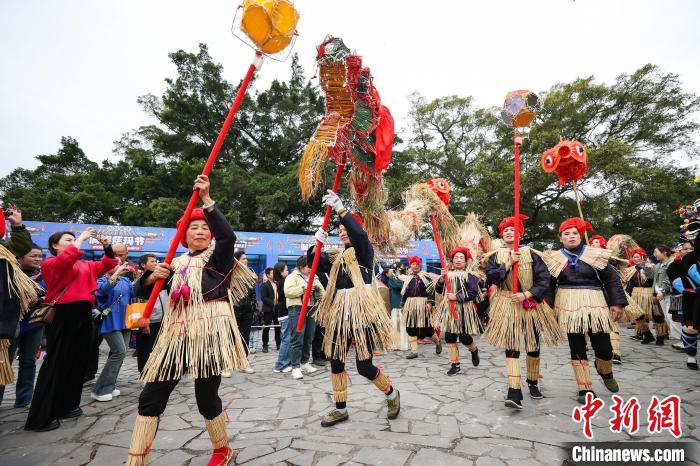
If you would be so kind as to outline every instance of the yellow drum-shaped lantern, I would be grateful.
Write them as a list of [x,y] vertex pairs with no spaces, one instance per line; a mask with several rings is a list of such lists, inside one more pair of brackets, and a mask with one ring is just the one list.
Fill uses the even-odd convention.
[[290,44],[296,32],[296,26],[300,15],[289,0],[247,0],[242,4],[243,12],[241,23],[241,29],[250,39],[261,52],[268,54],[274,54],[282,51]]
[[534,92],[527,90],[516,90],[508,93],[505,99],[502,110],[501,115],[503,122],[512,127],[516,128],[529,126],[534,119],[541,106],[540,99]]

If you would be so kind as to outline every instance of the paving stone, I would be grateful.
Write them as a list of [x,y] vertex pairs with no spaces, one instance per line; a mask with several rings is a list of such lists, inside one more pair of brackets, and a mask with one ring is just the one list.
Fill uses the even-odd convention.
[[316,453],[313,451],[308,451],[300,455],[290,458],[287,462],[297,466],[310,466],[313,464]]
[[412,465],[448,466],[473,465],[473,461],[462,457],[445,453],[438,450],[424,448],[418,451],[418,452],[411,462]]
[[412,452],[409,450],[391,449],[387,448],[383,449],[375,448],[363,448],[352,458],[356,463],[379,466],[399,466],[405,464]]
[[454,451],[464,453],[471,456],[480,456],[485,454],[491,451],[492,445],[484,441],[465,438],[459,441]]
[[269,446],[250,446],[250,447],[239,449],[237,455],[236,459],[236,463],[244,463],[253,459],[266,455],[273,453],[275,449]]
[[353,450],[351,446],[345,444],[325,442],[320,442],[301,440],[293,440],[291,447],[293,448],[307,450],[321,451],[331,453],[346,454]]
[[348,456],[336,455],[326,455],[321,458],[317,461],[316,466],[336,466],[342,464],[346,464],[349,460]]
[[417,445],[421,445],[439,448],[451,448],[451,439],[446,439],[438,437],[424,436],[400,433],[389,432],[385,431],[378,432],[372,432],[367,435],[379,439],[401,444]]
[[283,462],[288,460],[300,454],[298,451],[290,448],[286,448],[276,452],[256,459],[245,464],[252,466],[265,466],[272,465],[279,462]]
[[162,456],[156,459],[149,462],[149,466],[163,466],[182,465],[187,463],[193,456],[193,455],[181,450],[173,450],[166,453]]
[[420,421],[413,421],[411,426],[410,433],[416,435],[434,435],[438,434],[439,429],[438,425]]
[[478,466],[502,466],[506,465],[506,463],[496,458],[488,457],[483,456],[476,459],[475,465]]

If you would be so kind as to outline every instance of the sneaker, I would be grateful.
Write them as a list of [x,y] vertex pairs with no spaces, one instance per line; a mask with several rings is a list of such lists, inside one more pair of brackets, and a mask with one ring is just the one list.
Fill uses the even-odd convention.
[[686,364],[689,369],[694,370],[698,370],[698,366],[697,359],[693,357],[688,357],[687,363]]
[[263,353],[267,353],[269,352],[269,348],[267,346],[263,346],[262,351]]
[[248,374],[252,374],[256,372],[255,371],[252,367],[248,366],[240,371],[240,372]]
[[612,360],[613,364],[622,365],[621,356],[617,354],[613,354]]
[[119,395],[121,394],[120,390],[115,388],[112,392],[112,396],[115,397],[121,396]]
[[301,366],[302,371],[307,373],[308,374],[314,373],[319,370],[318,369],[314,367],[309,363],[307,362]]
[[257,349],[255,348],[250,348],[249,350],[250,354],[255,354],[257,351]]
[[303,379],[303,374],[301,368],[297,367],[298,368],[293,368],[291,372],[292,372],[292,377],[295,379]]
[[280,372],[284,373],[288,373],[292,371],[292,367],[290,366],[288,366],[281,370],[283,371]]
[[683,342],[681,340],[681,342],[673,344],[672,347],[674,349],[683,352],[685,351],[685,346]]
[[656,341],[656,345],[659,346],[663,346],[664,344],[664,337],[657,337]]
[[45,432],[57,429],[60,427],[60,423],[58,419],[55,419],[50,422],[44,426],[43,426],[39,428],[27,429],[24,430],[29,430],[37,432]]
[[398,417],[400,410],[400,393],[396,388],[392,389],[396,392],[396,396],[392,399],[386,399],[387,405],[387,418],[390,420],[396,419]]
[[529,392],[532,399],[542,399],[544,398],[540,390],[539,389],[538,384],[532,384],[528,383]]
[[636,340],[642,340],[644,338],[642,334],[640,333],[638,333],[629,338]]
[[504,401],[505,406],[511,408],[520,410],[524,408],[521,401],[517,399],[511,398],[506,398],[505,403]]
[[648,332],[644,334],[641,342],[643,344],[648,344],[655,341],[655,339],[652,333],[650,332]]
[[312,363],[315,366],[321,367],[325,367],[327,363],[325,360],[313,360]]
[[455,364],[453,363],[447,373],[448,376],[452,376],[461,373],[461,368],[460,364]]
[[406,359],[414,359],[418,357],[418,354],[414,352],[409,352],[409,353],[406,357]]
[[588,393],[592,393],[594,398],[598,398],[594,391],[592,391],[580,390],[576,401],[580,404],[585,404],[586,402],[586,394]]
[[479,366],[480,360],[478,349],[475,350],[475,351],[471,353],[471,359],[474,367],[475,367]]
[[232,375],[231,371],[226,370],[221,372],[221,377],[227,378],[231,378],[232,376]]
[[341,422],[345,421],[349,419],[349,416],[346,409],[345,412],[341,412],[335,409],[330,412],[323,417],[321,425],[324,427],[329,427]]
[[101,402],[105,402],[112,401],[113,397],[111,393],[106,394],[102,395],[97,395],[93,393],[89,394],[93,400]]
[[605,386],[609,391],[613,393],[617,393],[619,390],[619,386],[615,379],[613,378],[609,378],[611,379],[603,379],[603,382]]
[[59,418],[63,419],[69,419],[76,418],[82,415],[83,414],[83,410],[79,407],[78,407],[71,410]]

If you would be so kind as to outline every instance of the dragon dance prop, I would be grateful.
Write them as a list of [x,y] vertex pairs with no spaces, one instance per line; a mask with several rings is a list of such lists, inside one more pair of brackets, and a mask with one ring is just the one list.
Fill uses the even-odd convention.
[[[299,16],[291,1],[285,0],[246,0],[239,8],[242,12],[240,28],[252,42],[251,47],[255,48],[255,57],[248,69],[240,85],[234,100],[210,153],[201,174],[208,176],[211,171],[233,121],[255,72],[262,66],[263,57],[283,51],[292,41],[296,33],[296,27]],[[199,190],[194,190],[190,198],[182,218],[170,243],[164,262],[170,264],[174,257],[178,246],[189,224],[190,218],[199,198]],[[164,283],[164,279],[158,279],[154,284],[151,294],[138,324],[142,328],[148,328],[148,321],[152,313],[155,303]]]
[[[580,218],[585,221],[583,214],[577,182],[583,178],[587,168],[587,153],[583,144],[578,141],[565,140],[560,135],[560,142],[552,148],[543,153],[541,159],[541,165],[544,171],[548,173],[554,173],[558,178],[558,185],[562,186],[571,181],[573,187]],[[589,242],[587,231],[583,231],[587,245]]]
[[[522,135],[518,132],[518,128],[528,127],[531,124],[541,107],[541,103],[539,97],[534,93],[528,90],[519,90],[509,92],[506,96],[501,113],[502,122],[515,129],[514,140],[514,218],[520,219],[520,149],[523,140]],[[518,263],[516,262],[513,267],[513,293],[518,293]],[[514,248],[515,253],[519,251],[520,231],[515,227]]]
[[[388,166],[391,158],[394,136],[394,121],[388,108],[383,106],[369,69],[363,66],[362,57],[351,52],[340,38],[329,36],[317,48],[317,61],[320,84],[326,98],[326,111],[304,151],[299,167],[299,183],[302,199],[308,201],[323,186],[325,166],[329,158],[337,165],[333,193],[338,191],[346,162],[350,161],[351,173],[349,183],[352,198],[363,218],[364,225],[371,242],[384,250],[389,244],[389,221],[385,206],[387,195],[383,179],[383,172]],[[310,296],[311,288],[307,288],[304,295],[297,331],[302,330]],[[330,220],[331,208],[327,205],[322,228],[327,231]],[[321,254],[315,254],[310,276],[315,276]],[[315,251],[320,251],[323,243],[317,242]]]

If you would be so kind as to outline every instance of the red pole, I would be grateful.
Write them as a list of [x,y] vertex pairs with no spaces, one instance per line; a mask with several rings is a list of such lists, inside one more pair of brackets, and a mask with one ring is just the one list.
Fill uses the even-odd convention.
[[[227,116],[222,126],[201,175],[209,175],[225,139],[228,131],[239,108],[245,94],[248,86],[255,72],[262,65],[262,54],[256,51],[254,62],[250,66],[239,88],[233,103]],[[172,239],[166,256],[164,262],[170,264],[176,252],[177,248],[184,233],[189,224],[189,220],[199,198],[199,190],[194,190],[191,196],[186,209],[183,215],[183,220],[178,227],[176,232]],[[158,295],[162,289],[164,283],[164,279],[160,279],[155,282],[151,293],[143,316],[139,321],[139,326],[142,327],[146,326],[154,307]]]
[[[522,136],[517,132],[514,137],[514,215],[515,219],[514,240],[514,251],[519,252],[519,246],[520,234],[519,230],[520,218],[520,147],[522,143]],[[518,293],[518,280],[519,264],[516,262],[513,266],[513,293]]]
[[[307,311],[309,301],[322,250],[323,242],[317,241],[315,249],[314,259],[312,265],[307,286],[304,294],[299,318],[296,329],[298,333],[302,331]],[[345,164],[345,158],[343,158],[343,163],[338,165],[334,182],[332,189],[334,193],[338,192]],[[332,211],[331,206],[326,206],[326,210],[322,227],[327,232]]]
[[[434,215],[430,215],[431,226],[433,230],[434,238],[438,251],[442,269],[446,269],[446,263],[440,241],[436,225],[436,221]],[[452,314],[454,319],[457,320],[458,318],[454,303],[452,300],[449,300]],[[447,293],[451,293],[451,288],[449,280],[446,274],[444,280]]]

